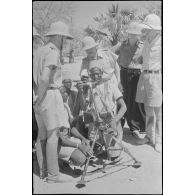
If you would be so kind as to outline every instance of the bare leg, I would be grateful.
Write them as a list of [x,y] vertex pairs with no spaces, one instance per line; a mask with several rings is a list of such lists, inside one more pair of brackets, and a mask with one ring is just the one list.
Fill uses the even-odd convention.
[[52,130],[48,132],[48,136],[46,148],[47,164],[48,173],[52,178],[53,176],[57,178],[59,174],[58,156],[58,141],[57,130],[59,129],[56,129]]
[[155,144],[155,135],[156,119],[154,109],[154,107],[147,106],[143,106],[145,107],[146,117],[146,134],[152,144]]
[[47,135],[46,128],[42,119],[40,115],[36,114],[35,115],[37,121],[38,129],[38,134],[36,146],[36,153],[39,166],[40,170],[40,178],[42,179],[46,177],[47,175],[47,170],[46,153],[46,149]]

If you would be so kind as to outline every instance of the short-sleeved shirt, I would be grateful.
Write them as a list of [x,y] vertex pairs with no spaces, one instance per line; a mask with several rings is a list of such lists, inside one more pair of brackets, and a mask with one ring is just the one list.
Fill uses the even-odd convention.
[[129,40],[125,40],[121,45],[119,51],[119,55],[118,60],[117,60],[120,67],[129,68],[134,68],[141,69],[140,63],[141,65],[142,63],[142,56],[143,42],[139,41],[133,46],[131,46]]
[[160,70],[161,68],[161,37],[159,34],[150,44],[148,40],[145,41],[145,42],[143,50],[143,70]]
[[[122,94],[116,85],[115,85],[110,81],[108,81],[96,86],[92,91],[93,91],[94,99],[96,103],[97,107],[99,113],[105,113],[103,112],[114,111],[112,112],[116,113],[117,104],[117,100],[123,97]],[[90,98],[90,102],[92,99],[93,98]],[[104,104],[105,102],[106,106]],[[103,99],[103,103],[102,101]]]
[[[56,86],[60,86],[62,82],[61,70],[60,57],[60,52],[54,44],[50,42],[46,45],[42,47],[41,47],[37,50],[33,59],[33,78],[37,88],[39,88],[39,90],[41,90],[39,87],[40,81],[41,83],[42,75],[43,71],[45,67],[54,66],[56,67],[55,73],[52,81],[50,81],[51,85]],[[35,92],[36,94],[36,89]]]
[[[117,61],[117,55],[110,51],[111,50],[105,49],[98,49],[97,54],[97,59],[102,59],[103,63],[103,73],[104,73],[103,77],[107,75],[113,74],[113,75],[115,75],[114,73],[117,71],[117,67],[119,71],[119,69]],[[81,67],[80,74],[83,69],[85,69],[89,71],[89,65],[90,59],[87,57],[83,59]],[[119,82],[121,81],[117,81],[115,82]]]

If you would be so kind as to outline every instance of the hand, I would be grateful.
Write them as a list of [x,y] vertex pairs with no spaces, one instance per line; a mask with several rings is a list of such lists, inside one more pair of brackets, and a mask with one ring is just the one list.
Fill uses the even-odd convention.
[[121,82],[119,82],[118,87],[121,92],[122,94],[123,92],[123,88]]
[[33,106],[34,111],[36,114],[40,114],[40,106],[36,104]]
[[80,152],[83,152],[84,155],[89,156],[93,155],[93,151],[92,151],[91,147],[87,146],[83,144],[79,144],[78,148],[82,151]]
[[112,129],[116,132],[117,131],[117,127],[115,118],[114,117],[110,123]]
[[76,86],[79,92],[80,90],[82,93],[83,90],[83,86],[82,85],[83,81],[82,83],[81,81],[77,83]]
[[90,147],[90,145],[89,140],[83,137],[81,140],[81,143],[85,145]]
[[35,105],[38,99],[38,96],[37,96],[33,94],[33,105]]

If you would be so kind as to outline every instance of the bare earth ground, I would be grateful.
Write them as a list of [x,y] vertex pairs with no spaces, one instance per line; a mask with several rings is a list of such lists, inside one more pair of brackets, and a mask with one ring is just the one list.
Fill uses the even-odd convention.
[[[105,173],[96,173],[90,176],[85,177],[89,181],[84,188],[76,188],[77,181],[80,181],[80,176],[76,177],[72,177],[72,173],[67,173],[67,178],[71,178],[71,182],[54,184],[49,184],[39,179],[38,172],[39,172],[36,157],[33,161],[33,174],[34,194],[120,194],[162,194],[162,154],[158,153],[149,145],[143,145],[141,146],[135,145],[135,138],[130,135],[128,128],[124,128],[124,141],[125,141],[131,144],[131,152],[138,160],[142,162],[142,166],[136,169],[131,166],[124,166],[132,164],[130,162],[110,169]],[[80,70],[81,58],[75,60],[75,63],[69,64],[68,63],[63,66],[63,70],[67,68],[72,72],[73,79],[79,79],[78,75]],[[129,159],[127,155],[124,153],[122,154],[123,158],[122,162]]]

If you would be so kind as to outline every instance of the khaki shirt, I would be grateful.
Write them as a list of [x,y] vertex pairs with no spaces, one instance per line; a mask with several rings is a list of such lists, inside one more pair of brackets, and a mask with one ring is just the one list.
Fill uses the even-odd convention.
[[[97,107],[99,113],[104,113],[108,111],[111,111],[115,113],[116,113],[117,104],[117,100],[122,97],[123,97],[122,94],[116,85],[115,85],[110,81],[108,81],[106,82],[96,86],[92,91],[93,91],[94,99],[96,103]],[[107,108],[105,107],[104,103],[103,103],[104,101],[107,106]],[[90,98],[90,102],[92,99],[93,98]],[[102,97],[102,100],[101,99]],[[103,100],[103,102],[102,101]],[[108,108],[108,110],[107,109]]]
[[52,81],[50,81],[50,86],[52,86],[56,87],[60,86],[62,82],[61,71],[60,57],[60,53],[59,49],[52,43],[49,43],[44,46],[39,48],[36,52],[33,59],[33,78],[35,85],[35,95],[37,94],[37,90],[42,90],[39,85],[41,81],[41,79],[44,79],[42,74],[45,67],[55,66],[56,68],[54,76]]
[[143,52],[143,70],[160,70],[161,68],[161,36],[159,35],[150,43],[149,44],[148,40],[146,40],[144,45]]

